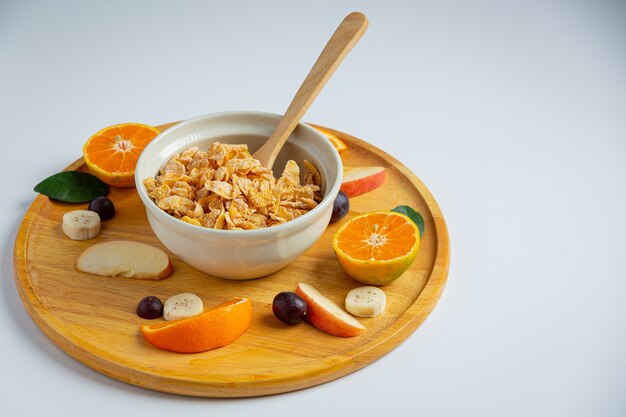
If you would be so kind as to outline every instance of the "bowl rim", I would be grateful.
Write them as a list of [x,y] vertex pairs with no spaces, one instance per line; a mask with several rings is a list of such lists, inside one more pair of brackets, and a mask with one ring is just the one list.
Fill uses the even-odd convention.
[[[315,207],[306,213],[294,219],[281,224],[268,227],[249,230],[230,230],[214,229],[190,224],[170,215],[158,207],[148,195],[143,184],[144,178],[139,178],[140,167],[144,164],[147,159],[148,150],[153,147],[164,137],[174,131],[206,119],[233,116],[245,117],[260,116],[280,120],[283,115],[259,111],[221,111],[198,116],[180,122],[164,130],[151,141],[143,150],[136,165],[135,178],[136,189],[145,208],[158,218],[175,227],[180,227],[185,231],[196,233],[202,233],[218,237],[230,236],[239,238],[246,236],[260,238],[271,236],[283,232],[289,232],[304,226],[306,222],[322,214],[330,205],[334,203],[334,199],[323,197],[321,202]],[[311,133],[319,139],[321,145],[331,151],[332,160],[337,166],[338,174],[326,196],[336,195],[339,191],[341,184],[343,172],[343,164],[338,151],[322,133],[302,121],[296,127]]]

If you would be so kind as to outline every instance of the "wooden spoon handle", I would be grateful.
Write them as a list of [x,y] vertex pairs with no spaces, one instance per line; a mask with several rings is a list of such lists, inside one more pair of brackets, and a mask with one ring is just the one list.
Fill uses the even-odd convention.
[[280,150],[303,116],[331,76],[346,56],[366,31],[368,24],[366,16],[359,12],[353,12],[344,18],[328,42],[297,92],[288,108],[271,136],[263,146],[252,155],[265,166],[271,168]]

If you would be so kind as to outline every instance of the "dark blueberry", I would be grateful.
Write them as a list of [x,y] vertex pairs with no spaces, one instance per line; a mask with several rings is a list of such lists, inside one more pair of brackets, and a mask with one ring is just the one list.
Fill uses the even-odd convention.
[[112,202],[109,198],[105,197],[97,197],[89,203],[88,209],[97,213],[100,217],[101,221],[104,221],[112,218],[115,214],[115,208]]
[[278,319],[287,324],[294,325],[300,323],[308,311],[308,303],[293,292],[281,292],[275,296],[273,301],[272,310],[274,314]]
[[161,317],[163,314],[163,304],[159,298],[154,296],[147,296],[140,301],[136,309],[137,315],[145,319],[155,319]]
[[333,209],[331,217],[330,222],[335,222],[341,219],[347,215],[349,211],[350,205],[349,199],[343,191],[339,191],[339,192],[333,204]]

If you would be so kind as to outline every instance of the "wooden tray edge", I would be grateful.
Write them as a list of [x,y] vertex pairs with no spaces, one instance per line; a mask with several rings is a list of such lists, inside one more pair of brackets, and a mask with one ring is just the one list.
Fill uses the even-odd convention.
[[[361,345],[358,353],[308,374],[267,381],[256,381],[238,385],[239,393],[233,396],[233,385],[209,383],[203,383],[181,379],[176,380],[177,385],[171,384],[174,378],[138,371],[128,376],[129,368],[124,367],[116,361],[106,361],[106,352],[100,352],[102,357],[76,347],[85,342],[72,342],[70,335],[62,336],[67,333],[65,326],[52,326],[57,320],[47,310],[34,292],[27,293],[26,289],[31,288],[25,254],[28,249],[26,243],[32,215],[31,209],[45,202],[46,197],[40,195],[35,198],[21,224],[15,241],[14,252],[14,277],[19,294],[28,313],[48,338],[71,357],[99,372],[116,379],[145,388],[158,391],[191,396],[208,397],[246,397],[278,394],[307,388],[337,379],[363,368],[391,351],[401,343],[430,315],[441,295],[447,281],[450,257],[448,230],[440,208],[428,189],[416,175],[394,157],[362,140],[340,131],[324,127],[340,137],[344,137],[373,153],[381,155],[413,183],[427,203],[432,214],[436,230],[437,252],[433,269],[424,288],[413,304],[398,319],[398,323],[404,315],[411,313],[413,317],[401,326],[396,325],[388,327],[375,341],[369,342],[372,346],[365,349]],[[83,164],[84,159],[80,158],[67,167],[66,171],[76,169]],[[177,122],[159,126],[163,131]],[[111,366],[120,372],[111,372]],[[59,327],[66,330],[62,332],[58,331]]]

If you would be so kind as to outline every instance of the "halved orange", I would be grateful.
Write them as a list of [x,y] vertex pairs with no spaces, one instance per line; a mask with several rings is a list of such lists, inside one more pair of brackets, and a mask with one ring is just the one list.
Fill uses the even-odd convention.
[[89,138],[83,148],[83,156],[86,164],[92,173],[109,185],[123,187],[134,187],[134,172],[140,154],[149,142],[161,132],[157,129],[147,125],[135,123],[125,123],[111,126],[102,129]]
[[154,346],[165,350],[182,353],[196,353],[222,347],[232,342],[247,330],[251,321],[251,303],[249,299],[236,297],[198,315],[177,320],[141,326],[141,331],[145,339]]
[[340,264],[349,275],[360,282],[372,285],[384,285],[390,283],[404,273],[409,267],[417,255],[420,244],[420,238],[419,229],[411,219],[404,214],[388,211],[378,211],[360,215],[345,223],[335,234],[333,238],[333,248]]
[[328,130],[324,128],[316,126],[313,127],[324,134],[337,150],[339,152],[348,149],[348,148],[347,144],[338,137],[335,134]]

